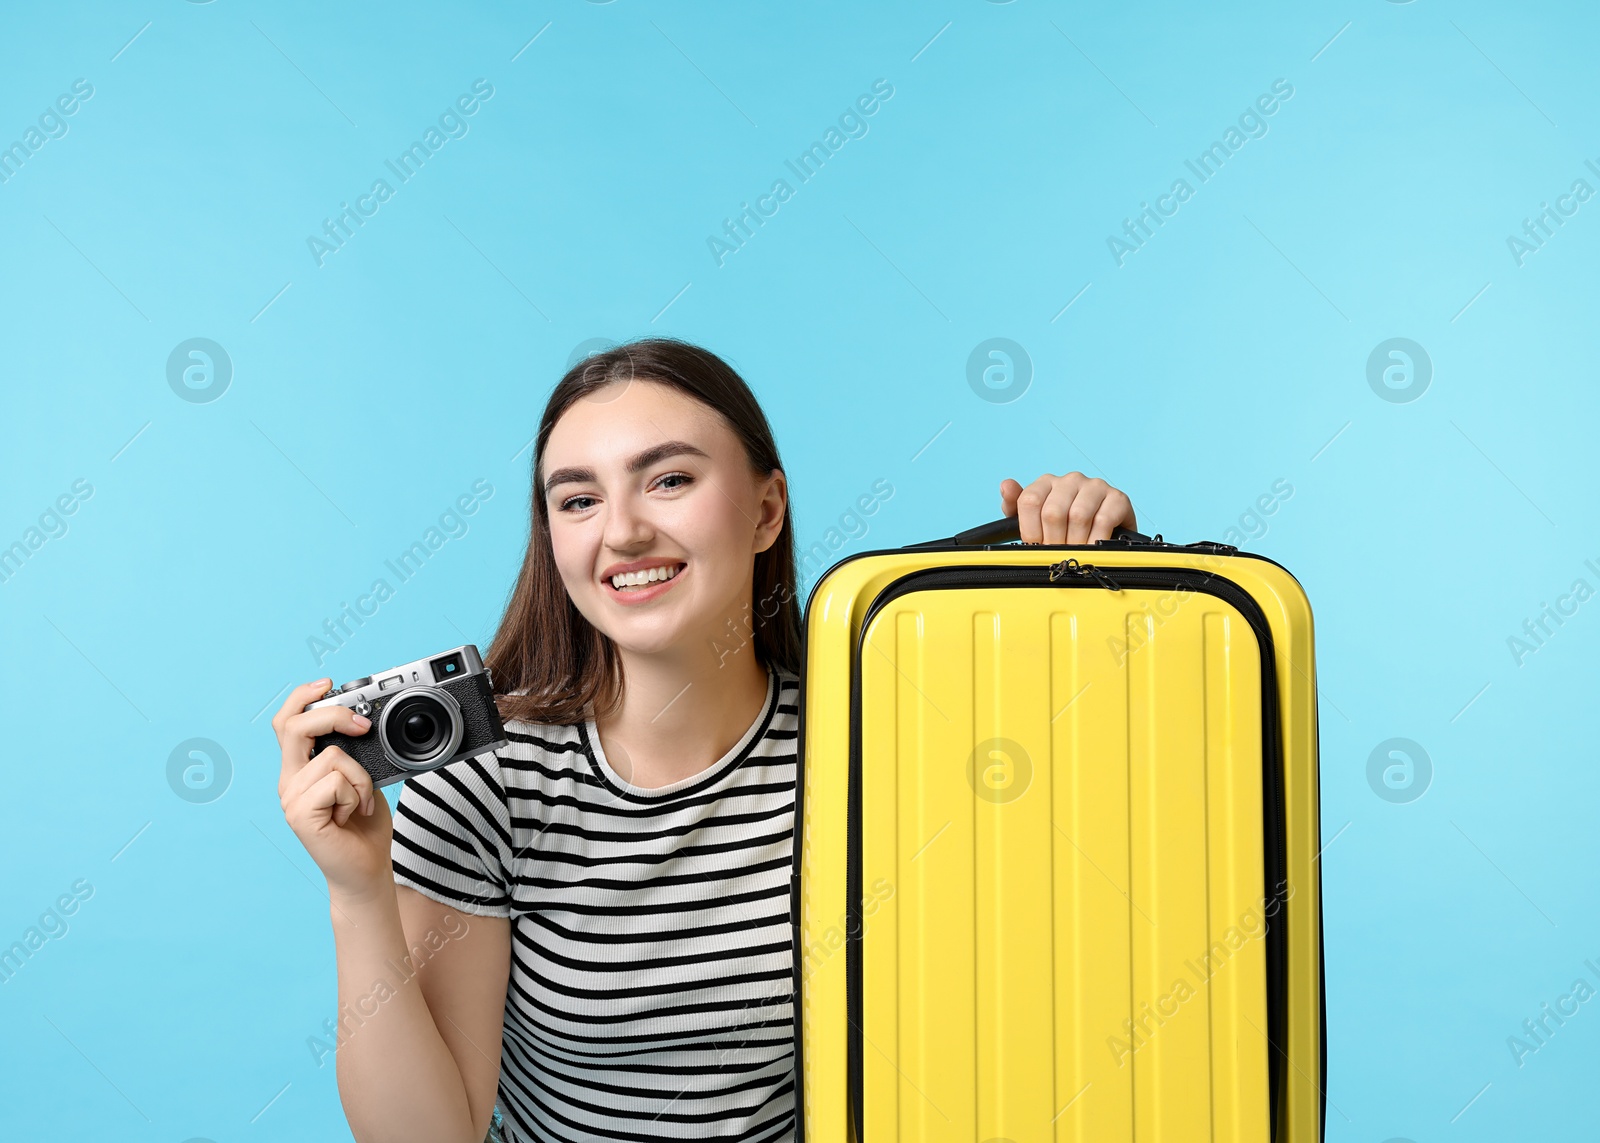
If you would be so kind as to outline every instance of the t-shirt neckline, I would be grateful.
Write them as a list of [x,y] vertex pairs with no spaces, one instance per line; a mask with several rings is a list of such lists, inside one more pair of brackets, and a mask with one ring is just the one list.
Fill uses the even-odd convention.
[[716,762],[702,772],[659,787],[637,786],[623,778],[612,768],[604,753],[595,719],[587,718],[580,725],[583,734],[585,753],[603,781],[619,792],[634,798],[647,799],[670,797],[695,789],[706,783],[712,782],[742,761],[769,726],[775,714],[779,691],[777,671],[769,666],[767,673],[767,695],[757,716],[737,742]]

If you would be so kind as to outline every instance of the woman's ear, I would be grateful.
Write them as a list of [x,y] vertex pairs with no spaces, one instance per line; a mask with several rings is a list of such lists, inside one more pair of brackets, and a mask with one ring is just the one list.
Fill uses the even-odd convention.
[[755,554],[763,552],[774,544],[781,532],[787,508],[786,477],[781,469],[774,469],[761,485],[761,495],[755,537]]

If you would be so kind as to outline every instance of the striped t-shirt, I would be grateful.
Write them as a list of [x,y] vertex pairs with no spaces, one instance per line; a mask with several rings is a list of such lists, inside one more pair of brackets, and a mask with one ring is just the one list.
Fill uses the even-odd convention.
[[507,1143],[692,1139],[785,1143],[793,1138],[795,1104],[790,889],[798,716],[796,675],[768,671],[768,694],[758,717],[725,756],[698,775],[655,789],[632,786],[607,762],[593,721],[562,725],[506,720],[508,747],[407,779],[394,816],[393,879],[463,912],[511,918],[512,960],[505,1007],[499,1090]]

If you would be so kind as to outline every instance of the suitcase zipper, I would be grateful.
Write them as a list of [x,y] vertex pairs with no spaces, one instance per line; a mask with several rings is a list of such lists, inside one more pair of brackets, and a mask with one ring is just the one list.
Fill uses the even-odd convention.
[[1070,576],[1090,576],[1101,586],[1115,592],[1120,590],[1120,586],[1111,579],[1102,569],[1090,564],[1080,564],[1076,558],[1069,558],[1048,568],[1048,578],[1051,583],[1055,583]]
[[[1246,617],[1259,642],[1262,681],[1263,829],[1265,896],[1276,901],[1286,882],[1281,736],[1274,647],[1269,624],[1256,601],[1243,588],[1213,572],[1161,567],[1115,567],[1115,579],[1104,569],[1070,558],[1048,566],[949,566],[913,572],[894,581],[876,596],[863,617],[859,631],[866,632],[877,612],[898,597],[917,591],[1001,584],[1024,587],[1190,589],[1223,599]],[[863,1012],[861,989],[861,844],[860,835],[861,757],[860,729],[861,699],[860,644],[851,658],[851,733],[847,801],[846,932],[846,1005],[850,1030],[847,1048],[847,1080],[855,1143],[864,1143]],[[1288,1064],[1285,1034],[1285,906],[1281,900],[1275,918],[1265,918],[1267,1034],[1269,1049],[1269,1140],[1277,1140],[1281,1081]]]

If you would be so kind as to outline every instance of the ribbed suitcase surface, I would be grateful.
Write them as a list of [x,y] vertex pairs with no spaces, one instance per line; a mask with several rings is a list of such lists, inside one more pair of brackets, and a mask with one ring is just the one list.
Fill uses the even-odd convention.
[[831,568],[809,603],[803,715],[803,786],[798,891],[804,1138],[811,1143],[929,1141],[1305,1141],[1322,1137],[1320,930],[1316,872],[1315,714],[1309,609],[1294,579],[1269,560],[1160,548],[1009,547],[867,553]]

